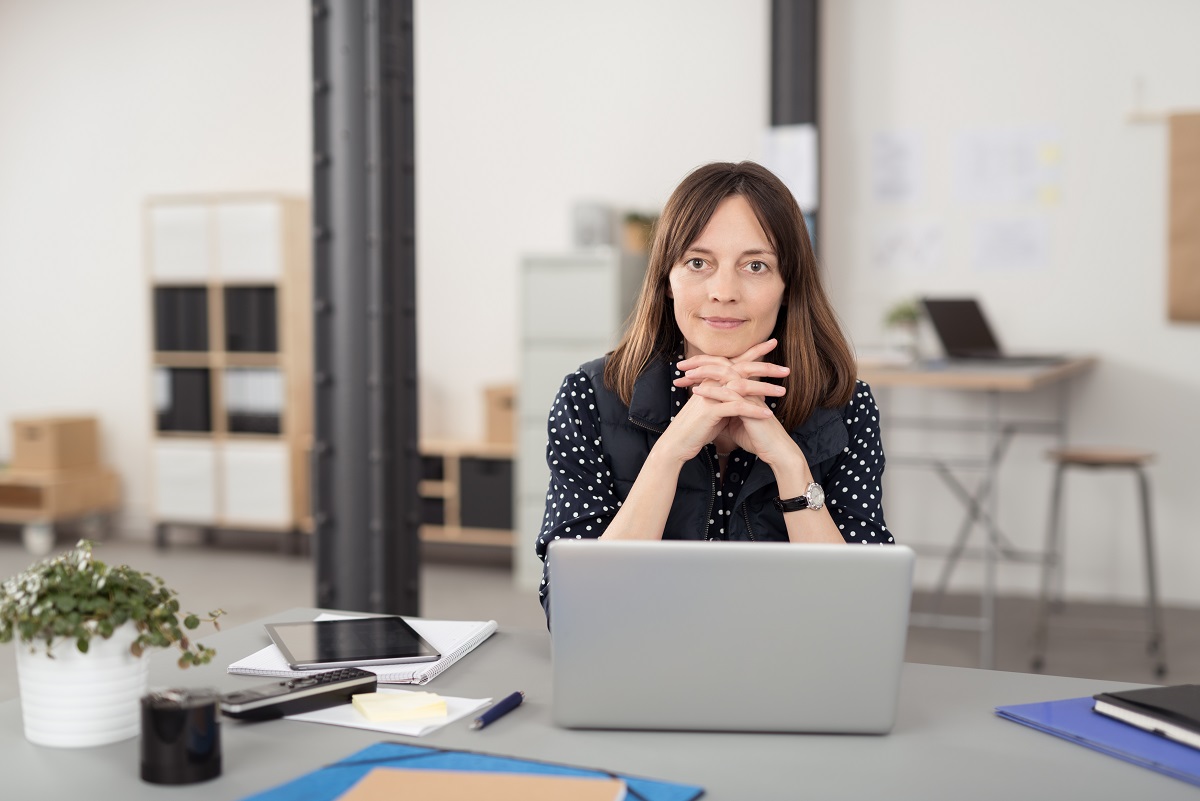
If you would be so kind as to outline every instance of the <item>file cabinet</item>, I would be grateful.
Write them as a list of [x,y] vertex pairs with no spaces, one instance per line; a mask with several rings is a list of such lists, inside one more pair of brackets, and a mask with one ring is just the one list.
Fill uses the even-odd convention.
[[166,545],[168,531],[175,525],[198,526],[211,533],[217,529],[279,531],[293,543],[300,533],[311,531],[307,470],[312,434],[311,365],[311,292],[308,207],[303,199],[275,194],[155,196],[145,204],[146,255],[153,342],[150,363],[153,379],[153,512],[159,545]]
[[534,542],[542,522],[550,474],[546,463],[547,417],[564,377],[586,362],[605,354],[617,344],[645,275],[648,257],[643,253],[631,253],[612,248],[594,248],[559,254],[531,255],[521,260],[521,305],[520,363],[516,424],[517,470],[514,498],[516,524],[519,536],[514,543],[513,565],[516,583],[532,588],[540,583],[541,565],[535,554]]

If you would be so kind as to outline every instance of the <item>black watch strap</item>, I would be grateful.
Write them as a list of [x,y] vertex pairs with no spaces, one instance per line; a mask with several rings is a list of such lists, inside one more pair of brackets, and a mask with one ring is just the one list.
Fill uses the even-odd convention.
[[796,497],[788,499],[781,499],[777,496],[773,501],[775,508],[784,513],[803,510],[809,508],[809,501],[807,495],[801,495]]

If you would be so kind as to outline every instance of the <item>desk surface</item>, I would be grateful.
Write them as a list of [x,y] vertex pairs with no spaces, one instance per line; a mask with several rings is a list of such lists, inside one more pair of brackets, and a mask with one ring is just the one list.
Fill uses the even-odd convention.
[[[129,799],[236,799],[271,787],[384,739],[560,761],[706,786],[705,801],[772,799],[796,797],[828,799],[1010,799],[1111,798],[1196,799],[1192,786],[993,716],[994,706],[1089,695],[1099,691],[1137,686],[1120,683],[914,664],[905,664],[896,729],[888,736],[567,731],[550,724],[550,644],[546,632],[501,630],[427,687],[431,691],[466,697],[500,697],[518,688],[527,691],[526,704],[490,728],[472,732],[462,720],[424,738],[390,737],[382,733],[289,721],[243,723],[227,720],[222,725],[224,775],[210,782],[166,789],[138,779],[139,740],[86,749],[55,749],[31,745],[23,738],[19,701],[0,703],[0,760],[5,798],[18,799],[71,799],[96,797]],[[224,691],[267,680],[226,674],[225,665],[269,643],[259,620],[204,639],[218,650],[217,664],[180,672],[167,652],[154,654],[150,686],[212,686]],[[270,617],[272,621],[311,619],[319,610],[295,609]]]
[[1061,381],[1089,370],[1096,364],[1094,357],[1077,357],[1057,364],[1035,365],[1007,365],[1002,362],[993,363],[976,361],[966,362],[943,361],[922,363],[904,366],[872,366],[864,362],[859,366],[858,377],[875,388],[899,386],[912,386],[942,389],[981,391],[1026,392]]

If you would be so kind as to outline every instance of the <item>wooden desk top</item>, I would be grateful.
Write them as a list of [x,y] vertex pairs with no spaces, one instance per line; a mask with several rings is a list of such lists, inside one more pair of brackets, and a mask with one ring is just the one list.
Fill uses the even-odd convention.
[[1069,359],[1062,363],[1037,365],[1013,365],[1001,363],[936,361],[902,366],[891,366],[860,364],[858,377],[875,388],[905,386],[974,391],[1026,392],[1064,380],[1092,369],[1097,361],[1094,357],[1086,356]]

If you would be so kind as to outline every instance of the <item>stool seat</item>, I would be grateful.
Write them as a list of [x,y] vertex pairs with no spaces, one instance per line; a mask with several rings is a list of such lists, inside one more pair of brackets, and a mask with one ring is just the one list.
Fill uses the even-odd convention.
[[1102,467],[1128,467],[1145,465],[1155,457],[1153,452],[1129,449],[1113,448],[1072,448],[1048,451],[1047,455],[1051,460],[1060,464]]

